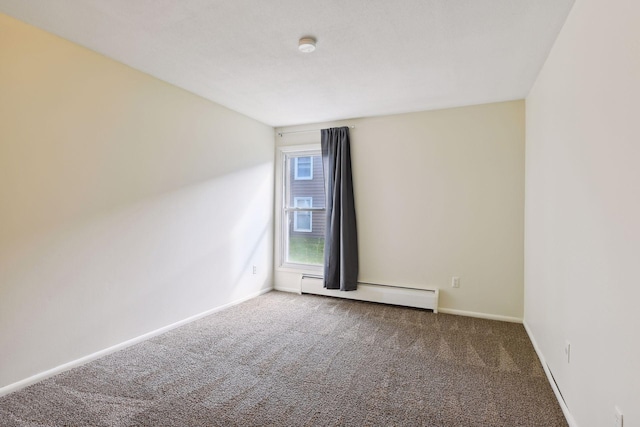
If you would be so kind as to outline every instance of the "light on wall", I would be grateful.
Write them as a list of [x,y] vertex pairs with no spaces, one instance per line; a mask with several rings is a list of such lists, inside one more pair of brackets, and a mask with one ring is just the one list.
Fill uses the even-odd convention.
[[313,52],[316,48],[316,41],[314,38],[308,37],[304,37],[299,40],[299,50],[304,53],[308,53]]

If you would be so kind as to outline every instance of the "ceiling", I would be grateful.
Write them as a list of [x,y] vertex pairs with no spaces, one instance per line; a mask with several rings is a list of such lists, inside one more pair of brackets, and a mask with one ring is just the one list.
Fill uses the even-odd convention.
[[[88,48],[272,126],[280,126],[462,106],[525,98],[534,82],[572,5],[573,0],[148,0],[0,0],[0,11]],[[309,55],[297,50],[298,38],[311,35],[317,39],[317,50]]]

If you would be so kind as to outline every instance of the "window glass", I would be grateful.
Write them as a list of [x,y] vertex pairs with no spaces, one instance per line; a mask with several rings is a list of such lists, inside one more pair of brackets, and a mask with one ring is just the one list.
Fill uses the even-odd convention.
[[316,151],[288,152],[285,156],[285,180],[283,199],[284,203],[282,217],[284,222],[282,227],[283,255],[282,265],[291,267],[316,268],[323,264],[324,256],[325,204],[324,181],[320,151]]

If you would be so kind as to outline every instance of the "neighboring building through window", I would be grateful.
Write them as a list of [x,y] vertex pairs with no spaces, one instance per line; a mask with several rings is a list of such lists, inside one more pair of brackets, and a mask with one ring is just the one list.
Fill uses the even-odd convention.
[[[297,232],[313,232],[313,227],[312,223],[313,221],[313,212],[309,211],[301,211],[303,212],[296,211],[294,214],[294,221],[293,230]],[[313,197],[294,197],[294,207],[299,208],[311,208],[313,204]]]
[[306,270],[318,269],[323,263],[324,251],[324,232],[326,224],[324,182],[321,154],[319,149],[307,149],[299,151],[289,149],[283,153],[283,164],[282,222],[280,228],[280,266]]
[[296,157],[294,164],[294,180],[313,180],[313,157]]

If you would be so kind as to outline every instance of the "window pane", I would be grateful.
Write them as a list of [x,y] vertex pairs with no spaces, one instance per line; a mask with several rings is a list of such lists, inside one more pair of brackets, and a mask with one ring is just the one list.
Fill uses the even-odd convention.
[[300,233],[295,235],[290,235],[289,240],[289,252],[287,257],[289,262],[301,264],[322,265],[324,261],[324,237],[314,237]]
[[[324,179],[320,154],[315,156],[297,157],[292,157],[288,159],[288,165],[289,174],[288,178],[285,198],[288,207],[296,207],[295,202],[295,198],[306,197],[311,197],[314,203],[308,207],[321,208],[325,208]],[[307,159],[307,165],[311,167],[313,172],[309,175],[310,178],[304,179],[296,178],[296,170],[297,168],[299,177],[300,167],[296,168],[296,162],[299,166],[301,159]]]
[[[287,250],[285,256],[285,262],[318,266],[322,265],[324,260],[324,234],[326,217],[324,211],[297,211],[283,213],[286,219],[285,223]],[[286,157],[286,167],[287,173],[284,198],[286,208],[324,208],[325,204],[324,183],[321,155],[317,152],[310,156],[308,152],[301,155],[293,153]]]

